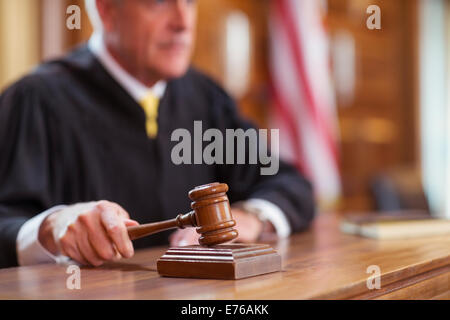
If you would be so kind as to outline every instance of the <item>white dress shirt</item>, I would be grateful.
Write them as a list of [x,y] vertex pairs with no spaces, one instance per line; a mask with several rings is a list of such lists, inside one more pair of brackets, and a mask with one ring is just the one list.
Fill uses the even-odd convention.
[[[60,255],[56,256],[52,254],[42,246],[38,239],[39,229],[42,222],[49,215],[65,207],[65,205],[60,205],[49,209],[37,215],[29,220],[20,228],[16,241],[16,246],[18,262],[20,266],[51,262],[62,263],[67,263],[68,257]],[[138,102],[151,93],[160,99],[163,97],[166,87],[166,81],[160,81],[150,88],[145,86],[126,71],[117,63],[108,51],[104,43],[103,38],[101,33],[94,33],[88,43],[89,50],[93,53],[103,66],[110,74],[130,95],[134,99]],[[290,235],[291,229],[286,217],[280,208],[276,205],[264,199],[250,199],[241,202],[237,205],[247,211],[256,214],[260,219],[270,221],[274,227],[278,237],[283,238]]]

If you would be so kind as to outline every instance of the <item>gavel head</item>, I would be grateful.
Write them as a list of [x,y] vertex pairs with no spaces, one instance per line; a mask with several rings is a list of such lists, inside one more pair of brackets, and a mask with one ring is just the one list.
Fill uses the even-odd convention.
[[238,232],[233,228],[236,223],[233,219],[229,202],[226,192],[228,191],[228,185],[221,183],[213,183],[197,187],[189,192],[189,197],[192,201],[191,206],[195,213],[197,225],[196,231],[202,236],[199,239],[200,245],[210,246],[227,242],[233,240],[238,236]]

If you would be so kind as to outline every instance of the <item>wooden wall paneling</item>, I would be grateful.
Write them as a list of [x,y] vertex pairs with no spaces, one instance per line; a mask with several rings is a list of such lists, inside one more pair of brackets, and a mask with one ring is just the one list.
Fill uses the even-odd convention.
[[[378,172],[396,167],[416,165],[418,160],[417,96],[417,16],[416,12],[417,1],[371,1],[329,0],[328,20],[331,34],[343,29],[348,31],[353,35],[356,48],[356,83],[353,103],[348,106],[338,106],[338,113],[342,131],[341,148],[342,152],[341,167],[344,189],[343,210],[370,210],[375,207],[370,194],[369,184],[373,175]],[[367,13],[366,8],[371,4],[377,4],[381,9],[381,30],[369,30],[366,26]]]
[[[85,12],[84,0],[40,0],[41,4],[41,18],[42,48],[42,59],[46,60],[60,57],[70,50],[88,40],[92,32],[92,28],[86,10]],[[81,29],[69,30],[66,25],[69,14],[67,14],[67,8],[72,5],[76,5],[80,7],[81,11]]]
[[265,127],[267,122],[267,115],[268,101],[267,93],[268,71],[267,65],[268,45],[268,20],[269,0],[263,0],[259,1],[249,0],[198,0],[198,16],[197,39],[196,47],[193,58],[194,65],[207,73],[223,85],[225,78],[225,25],[227,16],[232,12],[237,10],[242,12],[248,17],[250,25],[251,40],[250,59],[250,72],[249,85],[246,94],[237,101],[241,111],[244,115],[248,117],[261,127]]
[[31,0],[0,0],[0,90],[15,81],[26,73],[38,63],[40,59],[40,36],[39,27],[40,5],[39,1]]

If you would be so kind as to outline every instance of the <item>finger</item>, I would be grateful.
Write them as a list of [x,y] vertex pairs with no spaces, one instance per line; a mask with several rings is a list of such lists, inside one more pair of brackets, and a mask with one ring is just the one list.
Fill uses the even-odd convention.
[[77,244],[80,252],[84,259],[88,261],[90,265],[97,266],[99,266],[103,264],[104,260],[100,258],[93,248],[91,243],[89,240],[87,231],[85,231],[80,234],[77,238]]
[[101,211],[105,211],[111,209],[113,209],[116,213],[117,211],[118,216],[124,219],[129,219],[130,217],[127,211],[122,208],[119,204],[105,200],[102,200],[97,203],[97,208],[101,209],[99,210]]
[[92,247],[96,256],[104,261],[111,260],[115,254],[112,242],[106,233],[105,229],[102,224],[100,220],[101,211],[95,210],[85,214],[83,214],[78,217],[78,221],[87,232],[87,239],[83,239],[83,249],[88,243],[91,249]]
[[84,262],[82,264],[86,266],[96,266],[90,262],[89,261],[84,254],[79,244],[79,242],[80,241],[76,240],[77,244],[76,242],[77,247],[77,251],[79,255]]
[[136,221],[131,219],[125,219],[122,221],[126,224],[124,225],[128,227],[134,226],[138,226],[139,224],[140,223]]
[[258,238],[262,231],[263,227],[263,223],[259,219],[252,215],[246,213],[242,213],[236,212],[236,217],[234,217],[236,222],[236,228],[239,234],[237,241],[246,243],[255,242]]
[[171,243],[171,245],[180,246],[194,245],[199,243],[198,242],[199,234],[195,232],[196,231],[191,229],[187,229],[185,230],[181,230],[170,239]]
[[185,240],[186,234],[186,230],[178,230],[172,234],[170,238],[169,237],[170,245],[175,246],[182,246],[187,244],[187,242]]
[[110,203],[112,207],[113,208],[115,209],[119,217],[123,219],[130,219],[130,217],[127,211],[118,204],[116,203]]
[[174,232],[169,236],[169,240],[170,246],[176,246],[179,241],[180,237],[181,238],[180,234],[180,230],[178,230]]
[[89,263],[83,258],[78,249],[78,247],[74,248],[69,247],[67,248],[62,248],[62,254],[67,257],[81,264],[82,265],[89,265]]
[[116,251],[113,243],[111,239],[108,235],[103,225],[100,220],[100,214],[96,218],[90,221],[90,225],[88,233],[88,238],[97,255],[106,262],[112,259],[116,256]]
[[111,260],[116,261],[122,259],[122,256],[121,255],[115,246],[113,244],[114,252],[114,258]]
[[129,258],[134,254],[133,246],[124,223],[120,217],[119,219],[118,213],[111,207],[101,212],[101,221],[108,235],[111,239],[121,255],[124,257]]
[[123,219],[130,219],[129,213],[119,205],[117,205],[118,215]]
[[194,230],[191,234],[191,235],[187,241],[189,243],[186,245],[197,245],[199,242],[200,235],[196,232]]
[[76,242],[75,235],[74,233],[70,231],[72,227],[72,225],[68,227],[68,231],[66,231],[66,233],[59,241],[59,246],[62,254],[84,265],[88,265],[89,263],[84,259],[80,253]]

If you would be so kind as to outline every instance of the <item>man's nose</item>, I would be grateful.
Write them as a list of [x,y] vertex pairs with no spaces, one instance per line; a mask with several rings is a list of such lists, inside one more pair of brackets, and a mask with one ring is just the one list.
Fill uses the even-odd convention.
[[177,31],[183,31],[192,27],[193,13],[195,4],[193,0],[175,0],[174,6],[173,10],[174,10],[172,22],[172,27]]

